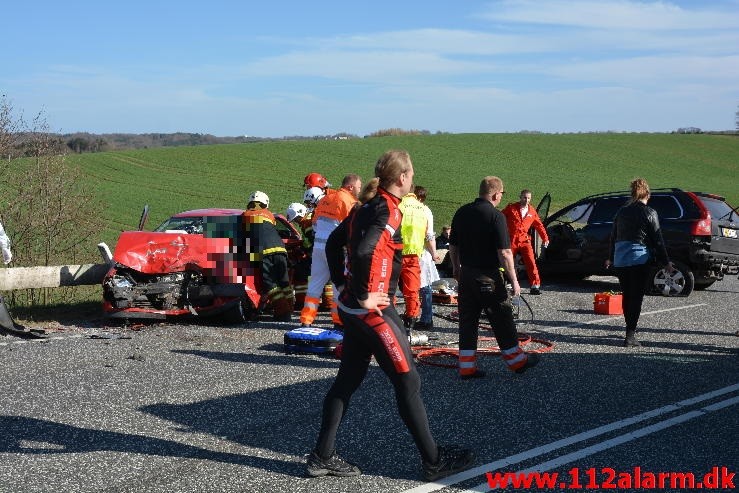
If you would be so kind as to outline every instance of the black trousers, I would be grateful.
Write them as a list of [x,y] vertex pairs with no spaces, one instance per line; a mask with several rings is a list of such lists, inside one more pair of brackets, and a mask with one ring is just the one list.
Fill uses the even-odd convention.
[[614,268],[619,281],[622,292],[622,307],[624,314],[627,332],[636,331],[648,278],[651,271],[651,266],[647,264]]
[[344,333],[341,364],[336,378],[324,400],[321,427],[316,447],[316,451],[321,458],[328,458],[334,451],[336,434],[341,421],[348,408],[350,399],[365,377],[373,354],[381,368],[393,385],[399,413],[413,438],[424,462],[435,463],[438,459],[437,445],[430,432],[426,410],[420,395],[420,377],[415,367],[410,346],[403,323],[394,306],[390,305],[384,310],[382,318],[374,312],[362,315],[348,314],[339,307],[339,313],[344,326]]
[[286,287],[290,285],[289,281],[288,258],[286,253],[275,253],[263,256],[261,264],[262,276],[262,290],[264,294],[276,287]]
[[[480,315],[483,309],[492,327],[498,346],[503,350],[513,348],[518,344],[517,331],[513,317],[513,309],[501,275],[498,270],[493,271],[462,266],[459,277],[458,296],[459,326],[459,350],[477,350]],[[476,280],[481,274],[489,277],[495,281],[495,290],[492,300],[480,292],[480,287]]]

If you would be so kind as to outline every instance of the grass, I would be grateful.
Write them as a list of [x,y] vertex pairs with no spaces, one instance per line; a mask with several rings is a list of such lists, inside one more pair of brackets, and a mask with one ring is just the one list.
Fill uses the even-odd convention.
[[95,192],[105,205],[106,228],[95,241],[102,240],[113,246],[120,231],[135,228],[144,205],[149,203],[151,210],[148,228],[153,228],[174,212],[203,207],[244,207],[248,196],[253,190],[262,190],[270,196],[272,211],[283,212],[290,202],[302,201],[302,179],[308,172],[321,171],[335,187],[346,173],[359,173],[365,180],[371,177],[375,161],[386,149],[401,148],[410,151],[416,170],[415,182],[426,187],[429,192],[427,203],[435,214],[436,229],[449,222],[456,208],[475,197],[481,177],[495,174],[503,179],[507,190],[506,201],[514,201],[522,188],[533,189],[535,204],[547,191],[552,193],[552,211],[586,195],[627,188],[630,180],[638,175],[646,178],[652,187],[676,187],[722,194],[735,206],[739,201],[739,188],[735,177],[739,174],[739,138],[727,135],[627,134],[458,134],[453,135],[402,136],[336,141],[296,141],[169,148],[75,155],[68,158],[81,166]]

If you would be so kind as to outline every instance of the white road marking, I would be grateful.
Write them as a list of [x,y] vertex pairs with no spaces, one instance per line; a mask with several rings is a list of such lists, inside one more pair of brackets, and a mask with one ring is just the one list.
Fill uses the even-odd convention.
[[[616,315],[582,322],[574,322],[554,327],[547,327],[547,330],[570,328],[580,326],[582,325],[597,324],[605,321],[623,318],[623,315]],[[701,304],[688,305],[658,310],[641,312],[641,316],[662,313],[680,310],[690,309],[708,305],[705,303],[699,303]]]
[[[563,465],[645,436],[705,415],[706,414],[733,405],[739,404],[739,395],[703,408],[685,413],[630,432],[579,450],[536,465],[519,472],[546,472]],[[467,491],[468,492],[485,492],[493,490],[486,481]]]
[[[652,410],[599,427],[522,452],[445,478],[439,482],[429,483],[407,490],[403,493],[427,493],[440,490],[449,486],[482,476],[487,472],[498,470],[533,458],[576,443],[580,442],[657,417],[661,415],[673,412],[719,396],[734,392],[739,391],[739,383],[706,393]],[[702,410],[688,412],[685,416],[698,413],[690,418],[705,415]],[[641,429],[646,430],[662,423],[666,423],[680,417],[680,416]],[[711,406],[707,406],[704,410],[712,411]],[[739,402],[739,396],[728,400],[735,400]],[[487,483],[483,483],[486,488]]]

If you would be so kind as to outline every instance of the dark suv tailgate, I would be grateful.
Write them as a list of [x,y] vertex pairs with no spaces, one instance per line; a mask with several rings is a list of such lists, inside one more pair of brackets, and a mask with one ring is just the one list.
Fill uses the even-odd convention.
[[739,255],[739,224],[726,221],[720,221],[712,220],[712,233],[711,250],[712,252]]
[[711,230],[712,236],[710,250],[715,253],[721,253],[735,255],[739,255],[739,215],[725,201],[709,196],[700,196],[701,200],[711,214]]

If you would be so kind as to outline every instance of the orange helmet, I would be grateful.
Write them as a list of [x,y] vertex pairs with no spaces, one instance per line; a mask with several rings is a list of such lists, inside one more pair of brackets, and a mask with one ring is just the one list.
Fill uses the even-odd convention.
[[318,173],[309,173],[304,179],[304,184],[306,188],[318,187],[324,189],[330,186],[330,185],[326,178],[322,175]]

